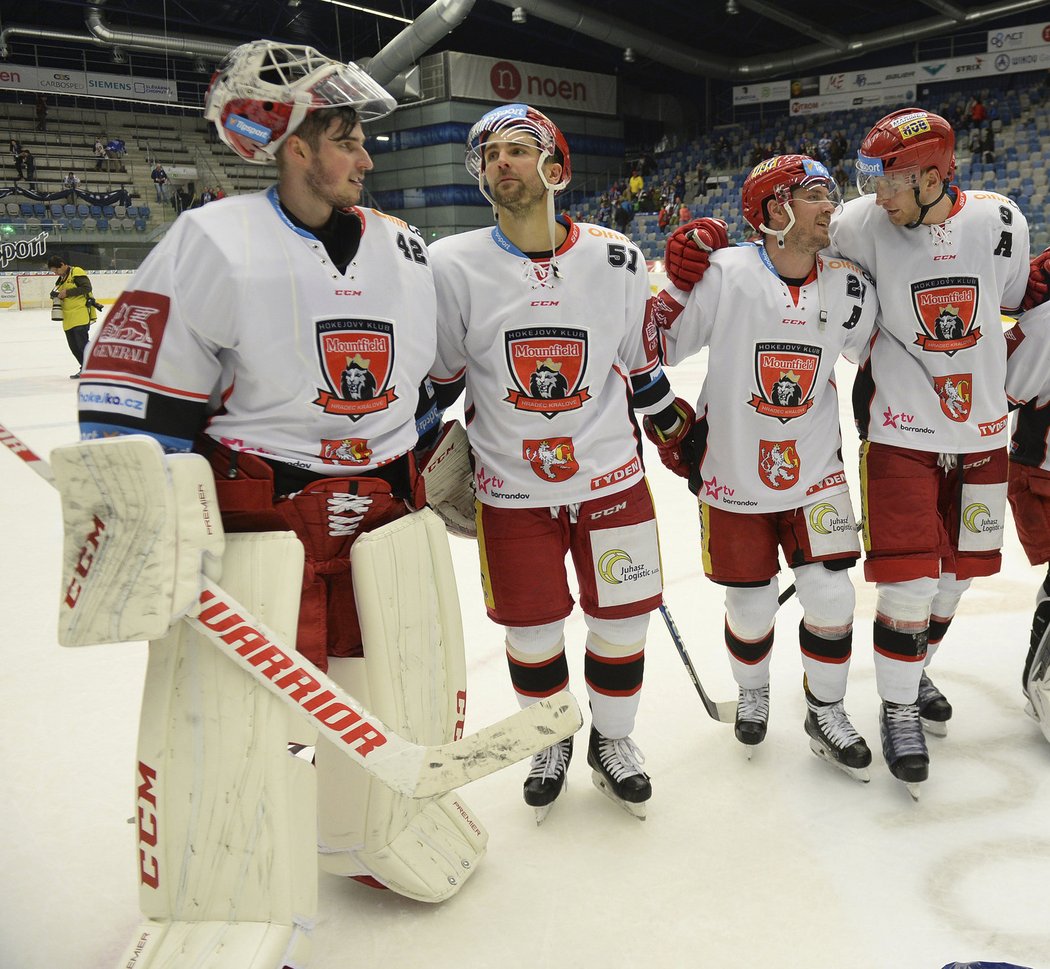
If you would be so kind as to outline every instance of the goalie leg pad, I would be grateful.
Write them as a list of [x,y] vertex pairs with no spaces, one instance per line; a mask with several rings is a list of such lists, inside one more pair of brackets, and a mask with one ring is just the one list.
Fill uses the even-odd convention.
[[[314,842],[316,797],[313,767],[287,754],[287,740],[304,732],[282,701],[259,685],[181,622],[174,632],[150,646],[139,734],[136,803],[140,905],[148,921],[128,951],[137,954],[136,969],[185,965],[211,969],[277,969],[305,965],[318,904]],[[294,637],[303,562],[302,546],[290,532],[231,535],[224,565],[226,585],[277,633]]]
[[198,614],[201,571],[218,580],[224,541],[212,474],[206,461],[196,454],[165,456],[157,440],[140,434],[68,445],[52,451],[52,467],[61,499],[64,523],[63,580],[60,599],[59,642],[67,646],[155,639],[165,636],[178,617]]
[[[417,743],[441,744],[462,737],[466,697],[466,676],[459,602],[445,528],[433,512],[426,509],[362,536],[354,546],[352,570],[365,647],[365,658],[330,659],[330,675],[393,729]],[[404,798],[375,782],[322,738],[318,743],[317,756],[320,865],[324,871],[342,875],[371,875],[387,887],[416,900],[438,902],[456,893],[475,868],[486,848],[487,833],[456,791],[428,801]]]

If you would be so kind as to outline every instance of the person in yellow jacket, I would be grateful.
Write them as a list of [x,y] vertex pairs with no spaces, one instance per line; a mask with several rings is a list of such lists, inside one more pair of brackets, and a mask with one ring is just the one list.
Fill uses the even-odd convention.
[[48,262],[49,269],[56,274],[56,286],[50,293],[52,300],[60,300],[63,326],[68,345],[78,364],[78,371],[70,376],[71,380],[79,377],[88,341],[90,324],[98,317],[90,280],[82,268],[68,264],[62,256],[52,255]]

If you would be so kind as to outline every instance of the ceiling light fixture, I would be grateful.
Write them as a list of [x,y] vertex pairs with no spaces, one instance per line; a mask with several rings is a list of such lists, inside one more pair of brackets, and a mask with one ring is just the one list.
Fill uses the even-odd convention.
[[527,20],[527,13],[524,7],[519,6],[514,8],[513,8],[511,16],[512,22],[516,24],[524,24]]
[[390,19],[407,24],[411,24],[413,20],[370,8],[347,2],[344,0],[323,0],[323,2],[383,18]]
[[727,0],[725,11],[727,15],[736,15],[740,12],[736,0]]
[[623,60],[627,63],[634,63],[636,59],[635,53],[632,47],[626,47],[623,52]]

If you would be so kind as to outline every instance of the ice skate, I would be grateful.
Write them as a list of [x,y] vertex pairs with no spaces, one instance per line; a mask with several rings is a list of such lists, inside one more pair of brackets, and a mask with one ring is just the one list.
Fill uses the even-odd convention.
[[766,735],[769,712],[769,684],[756,689],[740,688],[735,723],[735,735],[738,741],[747,746],[747,758],[751,758],[753,752],[752,748],[762,742]]
[[904,783],[913,800],[919,800],[919,784],[928,778],[929,758],[925,739],[920,722],[918,704],[899,704],[883,701],[880,712],[880,728],[883,753],[891,773]]
[[943,737],[947,735],[947,722],[952,717],[953,709],[950,703],[924,671],[920,680],[917,703],[923,728],[932,734]]
[[806,689],[806,698],[808,710],[804,725],[810,740],[810,749],[820,758],[859,781],[866,783],[870,780],[869,768],[872,758],[869,747],[850,722],[842,701],[831,703],[821,703]]
[[529,774],[524,783],[523,794],[526,803],[534,808],[537,825],[541,824],[548,814],[567,783],[567,773],[573,750],[573,737],[571,736],[533,755]]
[[605,737],[592,727],[588,751],[588,763],[592,768],[592,781],[599,790],[633,816],[643,820],[646,816],[645,804],[651,796],[652,790],[649,777],[641,769],[645,757],[630,738],[612,739]]

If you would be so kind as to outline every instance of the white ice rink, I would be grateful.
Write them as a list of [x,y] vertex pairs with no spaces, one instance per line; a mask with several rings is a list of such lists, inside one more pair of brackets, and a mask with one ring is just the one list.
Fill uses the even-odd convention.
[[[997,960],[1050,969],[1050,745],[1023,712],[1019,683],[1036,588],[1044,571],[1028,566],[1011,527],[1001,575],[974,582],[932,670],[956,709],[947,739],[930,738],[931,771],[917,804],[890,775],[880,754],[871,648],[873,593],[856,570],[858,609],[847,709],[875,752],[870,784],[862,785],[820,762],[808,749],[796,631],[801,612],[794,598],[782,608],[773,658],[769,737],[748,762],[730,727],[708,720],[659,617],[650,626],[645,686],[635,738],[646,755],[655,791],[644,824],[619,810],[592,787],[582,749],[571,767],[569,787],[540,829],[521,799],[522,764],[470,785],[465,799],[490,832],[488,855],[458,897],[434,907],[322,875],[313,969],[532,969],[546,966],[680,969],[937,969],[954,960]],[[61,530],[56,493],[7,451],[1,455],[2,727],[0,966],[4,969],[114,969],[138,922],[133,814],[136,729],[146,647],[141,643],[65,650],[55,643]],[[42,311],[0,313],[0,421],[42,455],[76,438],[74,365],[58,326]],[[652,456],[648,464],[658,506],[668,603],[706,688],[719,700],[735,696],[722,641],[722,594],[699,572],[697,518],[692,497]],[[475,546],[452,539],[466,630],[469,683],[468,732],[515,711],[499,629],[483,615]],[[582,703],[583,624],[577,612],[566,627],[572,682]],[[678,394],[693,399],[706,366],[702,358],[671,373]],[[856,440],[844,411],[845,450],[856,502]],[[840,363],[842,397],[847,399],[853,368]]]

